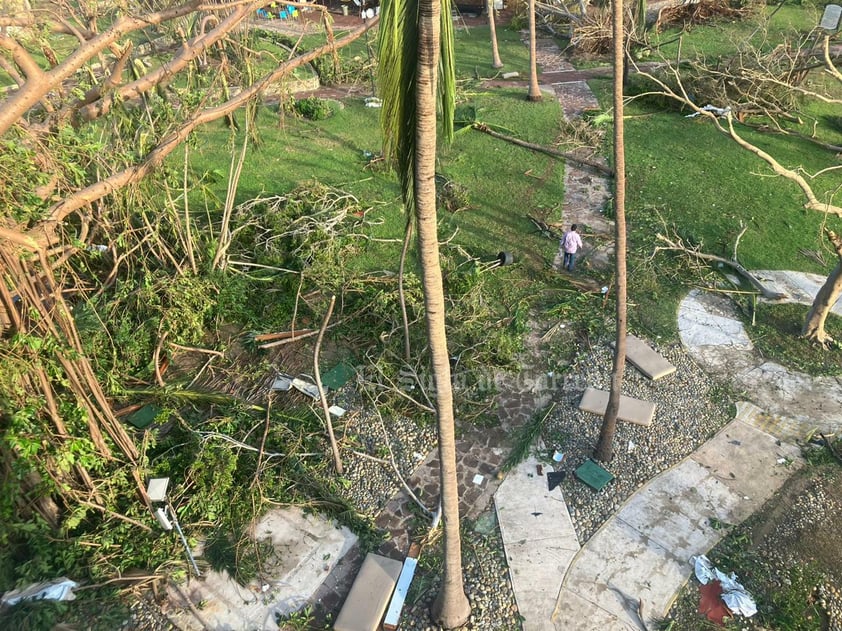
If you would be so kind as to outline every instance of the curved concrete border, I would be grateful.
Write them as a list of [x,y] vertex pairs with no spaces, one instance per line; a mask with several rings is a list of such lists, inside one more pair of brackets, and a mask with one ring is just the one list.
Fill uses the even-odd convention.
[[[764,360],[755,350],[731,300],[720,294],[694,290],[679,304],[678,323],[681,340],[691,355],[708,371],[725,377],[755,403],[777,418],[777,432],[774,422],[767,426],[768,430],[782,438],[799,438],[816,429],[833,433],[842,427],[842,380],[838,377],[814,377],[787,368],[775,362]],[[810,303],[820,285],[821,277],[793,272],[757,272],[758,276],[794,301]]]

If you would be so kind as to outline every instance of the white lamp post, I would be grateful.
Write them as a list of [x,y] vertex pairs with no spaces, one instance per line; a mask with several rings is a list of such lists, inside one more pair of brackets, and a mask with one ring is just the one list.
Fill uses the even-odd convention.
[[153,478],[148,481],[146,492],[153,507],[153,514],[162,528],[167,531],[173,530],[173,524],[179,535],[184,547],[187,556],[197,577],[201,575],[186,539],[178,521],[176,513],[169,501],[166,494],[169,478]]

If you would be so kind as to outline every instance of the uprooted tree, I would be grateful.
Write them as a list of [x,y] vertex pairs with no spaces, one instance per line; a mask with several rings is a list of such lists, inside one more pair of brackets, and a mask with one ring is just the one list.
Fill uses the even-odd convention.
[[[40,515],[48,525],[67,534],[93,511],[147,531],[149,527],[131,516],[133,503],[148,504],[142,479],[148,471],[144,451],[125,430],[82,347],[77,325],[85,300],[96,300],[128,267],[147,280],[154,299],[204,270],[224,268],[229,230],[216,224],[199,226],[188,206],[189,192],[206,184],[187,170],[191,133],[210,122],[244,117],[246,131],[253,136],[252,118],[265,92],[273,87],[283,94],[283,81],[293,70],[349,44],[377,23],[375,19],[336,40],[325,12],[326,43],[301,54],[260,52],[252,46],[247,21],[264,2],[230,1],[67,3],[58,0],[30,6],[26,2],[4,4],[9,12],[0,16],[0,71],[11,85],[0,96],[0,315],[0,419],[3,429],[2,454],[3,510]],[[185,151],[183,173],[164,162],[177,148]],[[166,316],[158,325],[163,339],[169,330]],[[190,318],[193,308],[185,302],[180,317]]]
[[[679,51],[678,62],[664,60],[664,70],[657,73],[636,69],[648,84],[632,98],[667,97],[693,116],[703,116],[719,132],[766,163],[773,173],[794,183],[805,197],[805,209],[822,213],[830,219],[842,217],[842,208],[832,200],[838,188],[821,195],[817,194],[811,181],[820,175],[842,170],[842,165],[832,165],[817,173],[809,173],[801,166],[786,166],[772,155],[747,139],[739,130],[740,126],[811,142],[822,151],[838,153],[842,148],[818,136],[798,133],[788,123],[799,122],[798,104],[806,99],[816,99],[826,103],[841,105],[842,74],[838,69],[839,53],[831,47],[831,35],[816,30],[804,36],[796,44],[785,43],[768,50],[744,45],[733,58],[710,63],[703,59],[683,60]],[[833,342],[825,331],[824,324],[829,312],[842,293],[842,264],[837,264],[816,296],[802,329],[802,336],[825,347]],[[842,257],[839,238],[832,230],[825,228],[825,233],[838,256]],[[820,70],[824,81],[805,82],[809,73]],[[735,267],[736,255],[732,262],[720,257],[716,260]],[[737,269],[745,277],[748,271]]]

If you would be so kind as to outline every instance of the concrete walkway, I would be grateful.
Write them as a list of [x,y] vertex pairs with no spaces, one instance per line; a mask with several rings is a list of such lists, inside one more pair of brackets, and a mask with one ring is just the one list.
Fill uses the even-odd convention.
[[[693,290],[681,303],[678,315],[681,338],[691,355],[709,370],[725,373],[745,390],[745,394],[763,407],[744,401],[737,404],[736,418],[693,454],[639,489],[580,549],[560,490],[547,491],[546,478],[536,475],[539,462],[530,459],[511,472],[495,494],[495,503],[516,597],[526,631],[579,631],[654,628],[655,620],[664,616],[692,571],[690,557],[707,552],[724,534],[714,523],[738,524],[760,508],[803,462],[794,439],[802,437],[807,430],[838,431],[842,425],[842,385],[837,378],[811,378],[757,358],[750,341],[730,302],[721,296]],[[805,274],[791,273],[766,273],[766,280],[783,293],[796,297],[790,287],[800,288],[802,299],[810,300],[819,285]],[[543,463],[544,471],[552,470],[550,463]]]
[[[803,462],[794,440],[817,426],[830,432],[842,428],[842,382],[836,378],[812,378],[794,373],[779,365],[759,359],[729,299],[693,290],[680,305],[678,317],[681,340],[691,354],[707,371],[725,374],[757,403],[739,402],[735,418],[693,454],[640,488],[581,548],[560,489],[549,491],[545,472],[552,471],[551,463],[529,458],[508,475],[493,495],[513,588],[525,631],[600,631],[654,629],[692,572],[691,556],[706,553],[724,534],[714,523],[738,524],[760,508]],[[603,237],[610,235],[610,225],[601,212],[611,193],[608,180],[567,163],[565,179],[564,223],[583,223]],[[586,82],[546,43],[539,42],[538,56],[544,84],[550,83],[568,118],[573,118],[598,105]],[[757,272],[758,276],[793,302],[810,302],[824,279],[795,272]],[[604,257],[604,252],[588,252],[595,262]],[[610,238],[605,238],[601,250],[611,247]]]

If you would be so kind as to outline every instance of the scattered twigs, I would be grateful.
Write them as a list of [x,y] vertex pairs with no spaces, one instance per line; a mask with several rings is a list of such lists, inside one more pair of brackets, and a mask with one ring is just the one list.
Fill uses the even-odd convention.
[[693,258],[706,261],[721,263],[730,267],[738,274],[745,279],[767,300],[779,300],[784,297],[782,294],[772,291],[767,288],[752,274],[738,262],[719,256],[702,252],[699,249],[684,245],[680,238],[671,239],[665,235],[658,233],[656,238],[667,245],[663,246],[656,246],[655,252],[662,250],[669,251],[679,251],[684,253]]
[[[271,342],[268,342],[259,346],[262,349],[266,349],[284,345],[318,335],[320,331],[308,330],[308,332],[301,334],[296,333],[286,338]],[[330,329],[343,323],[346,320],[342,320],[328,326],[327,329]]]
[[336,439],[334,434],[332,420],[330,415],[329,408],[320,377],[319,356],[322,341],[335,305],[336,300],[336,296],[331,296],[329,306],[318,335],[314,350],[314,375],[324,415],[325,423],[327,430],[334,461],[336,471],[339,475],[343,475],[343,466]]
[[823,433],[819,433],[820,436],[824,442],[826,446],[832,455],[842,464],[842,456],[836,449],[831,441]]
[[207,349],[198,347],[186,346],[180,345],[170,341],[168,345],[176,349],[188,352],[195,352],[213,355],[219,357],[224,358],[224,353],[213,349]]
[[258,461],[255,470],[252,486],[254,486],[259,480],[262,468],[265,444],[267,439],[270,426],[272,399],[273,399],[271,392],[267,400],[264,429],[258,453]]
[[298,338],[306,334],[315,333],[319,333],[310,329],[302,329],[297,331],[295,330],[286,331],[275,333],[256,334],[253,339],[257,342],[266,342],[278,340],[286,340],[292,338]]
[[560,152],[554,149],[545,146],[527,142],[492,130],[487,124],[476,122],[470,126],[476,130],[485,133],[491,136],[531,150],[540,152],[550,156],[567,160],[572,161],[591,168],[610,176],[613,176],[613,170],[605,165],[598,162],[586,159],[571,153]]
[[169,582],[179,595],[192,614],[201,625],[203,629],[207,631],[213,628],[204,619],[196,607],[184,592],[179,585],[172,581]]
[[83,505],[97,510],[107,515],[131,524],[147,532],[151,532],[152,528],[134,519],[116,512],[92,502],[87,501],[77,497],[76,501]]

